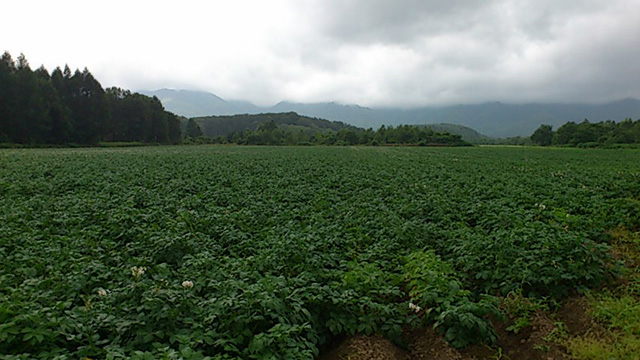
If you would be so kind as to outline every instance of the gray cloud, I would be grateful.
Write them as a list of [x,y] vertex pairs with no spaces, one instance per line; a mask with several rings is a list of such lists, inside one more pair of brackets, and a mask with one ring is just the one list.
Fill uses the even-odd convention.
[[413,42],[416,38],[443,33],[463,31],[476,22],[486,10],[494,5],[495,1],[482,2],[473,0],[459,1],[417,0],[398,1],[380,0],[363,1],[359,0],[331,0],[318,2],[317,7],[311,8],[312,17],[316,22],[319,30],[334,38],[347,42],[364,43],[404,44]]
[[[381,91],[373,103],[399,103],[406,105],[490,101],[494,100],[517,102],[540,101],[577,101],[594,102],[639,95],[637,55],[640,48],[639,1],[485,1],[405,1],[401,3],[386,0],[364,1],[349,1],[332,0],[319,2],[316,7],[305,11],[319,36],[333,43],[335,49],[348,49],[362,53],[381,46],[387,49],[387,56],[397,58],[397,66],[405,69],[399,73],[395,67],[375,66],[372,81]],[[330,62],[324,55],[313,56],[323,49],[312,49],[305,59],[319,68]],[[406,62],[407,51],[414,54],[412,61]],[[336,57],[334,64],[350,63]],[[353,67],[345,66],[342,71],[350,71]]]
[[[372,106],[414,106],[493,101],[518,102],[602,102],[627,97],[640,97],[640,0],[490,0],[486,1],[468,0],[292,0],[216,2],[191,0],[179,5],[163,2],[115,0],[93,4],[103,20],[95,24],[73,10],[89,6],[78,0],[62,0],[56,4],[42,0],[34,22],[30,5],[19,2],[10,2],[5,27],[22,30],[9,33],[4,44],[15,55],[23,51],[34,66],[44,63],[48,68],[68,62],[89,67],[103,83],[136,89],[174,87],[208,90],[225,98],[247,99],[265,106],[283,100],[305,102],[334,101]],[[38,24],[38,28],[24,27],[25,22]],[[78,17],[84,30],[78,32]]]

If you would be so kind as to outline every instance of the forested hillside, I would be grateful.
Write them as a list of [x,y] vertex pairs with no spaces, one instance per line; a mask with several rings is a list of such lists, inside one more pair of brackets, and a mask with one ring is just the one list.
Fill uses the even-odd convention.
[[472,128],[485,135],[495,138],[500,138],[530,135],[540,124],[550,124],[556,128],[569,121],[579,122],[586,118],[596,121],[604,121],[608,120],[621,121],[628,117],[637,118],[640,114],[640,100],[630,98],[601,104],[577,103],[534,103],[512,104],[497,102],[491,102],[476,104],[406,108],[364,107],[356,105],[347,105],[334,102],[320,103],[294,103],[284,101],[269,107],[260,107],[246,101],[236,101],[226,100],[210,93],[195,91],[162,89],[155,91],[146,91],[146,95],[157,96],[168,110],[187,117],[206,115],[217,115],[295,112],[301,115],[337,121],[364,128],[405,124],[434,124],[438,123],[457,124]]
[[640,120],[633,121],[629,118],[620,122],[608,121],[592,123],[587,120],[578,123],[570,121],[561,126],[554,132],[551,125],[541,125],[531,136],[531,141],[538,145],[546,146],[551,145],[566,146],[589,147],[606,147],[624,145],[640,144]]
[[103,89],[101,85],[86,68],[82,71],[76,70],[72,73],[71,69],[66,65],[63,71],[59,66],[50,73],[43,67],[33,71],[24,55],[20,55],[15,62],[9,53],[5,51],[0,61],[0,143],[35,144],[80,144],[91,145],[103,141],[116,141],[162,143],[177,143],[181,139],[180,122],[177,116],[164,110],[163,106],[159,100],[118,88]]
[[358,130],[358,128],[341,122],[329,121],[324,119],[314,118],[299,115],[293,112],[286,113],[270,113],[251,115],[247,114],[228,116],[218,116],[198,117],[193,119],[200,125],[203,135],[211,137],[224,136],[237,132],[247,130],[256,131],[261,124],[268,122],[272,122],[277,126],[281,126],[298,127],[311,135],[318,131],[324,131],[328,130],[337,131],[344,129]]
[[402,125],[395,127],[381,127],[377,130],[360,128],[338,122],[306,117],[290,111],[290,113],[223,116],[217,116],[198,118],[192,118],[187,121],[183,122],[183,129],[188,141],[196,141],[212,143],[231,143],[243,145],[378,145],[465,146],[470,145],[467,141],[463,140],[461,135],[444,132],[437,132],[430,128],[411,125]]
[[493,142],[495,139],[482,134],[475,130],[469,127],[457,124],[442,123],[433,124],[420,125],[418,126],[423,126],[432,130],[435,132],[444,133],[448,133],[461,136],[463,140],[475,144]]

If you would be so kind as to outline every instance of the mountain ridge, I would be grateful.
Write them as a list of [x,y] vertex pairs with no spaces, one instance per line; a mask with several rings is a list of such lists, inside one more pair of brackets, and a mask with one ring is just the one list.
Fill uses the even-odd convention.
[[594,122],[609,120],[619,121],[629,118],[640,119],[640,99],[627,98],[602,104],[553,103],[508,104],[497,101],[478,104],[465,104],[405,109],[397,108],[374,108],[351,104],[342,104],[337,102],[301,103],[282,101],[270,107],[261,107],[247,101],[237,100],[225,100],[215,94],[197,91],[161,89],[156,91],[141,91],[146,95],[158,97],[166,109],[182,116],[195,117],[218,115],[251,114],[274,112],[295,112],[301,115],[342,122],[359,127],[368,128],[377,128],[382,125],[395,126],[402,124],[418,125],[444,123],[462,125],[473,129],[482,134],[493,137],[528,136],[542,124],[548,124],[556,128],[569,121],[579,122],[585,119]]

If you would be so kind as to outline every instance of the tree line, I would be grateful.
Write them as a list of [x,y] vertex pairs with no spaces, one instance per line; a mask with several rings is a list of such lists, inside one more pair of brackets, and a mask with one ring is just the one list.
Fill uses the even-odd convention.
[[286,124],[278,124],[272,120],[264,121],[254,130],[248,129],[214,137],[201,136],[203,133],[195,119],[189,119],[186,125],[186,136],[193,142],[218,143],[246,145],[375,145],[406,145],[429,146],[469,146],[470,144],[462,139],[461,135],[456,135],[436,132],[429,128],[412,125],[388,126],[381,126],[378,130],[350,127],[341,129],[337,131],[326,129],[321,130]]
[[554,132],[551,125],[542,125],[531,135],[530,139],[534,144],[544,146],[554,145],[561,146],[586,147],[602,147],[613,146],[623,144],[640,144],[640,120],[633,121],[632,119],[628,118],[620,122],[607,121],[592,123],[586,119],[580,123],[570,121],[561,126]]
[[102,141],[146,142],[167,144],[181,142],[180,120],[175,114],[165,111],[159,99],[149,97],[114,87],[105,90],[87,69],[73,71],[66,65],[63,71],[59,66],[50,73],[42,66],[33,72],[26,58],[22,53],[15,62],[9,53],[5,52],[0,60],[0,143],[35,144],[79,144],[92,145]]

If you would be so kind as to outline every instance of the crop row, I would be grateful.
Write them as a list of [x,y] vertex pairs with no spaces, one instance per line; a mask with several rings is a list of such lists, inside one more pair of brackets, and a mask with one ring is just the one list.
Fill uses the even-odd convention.
[[496,339],[489,316],[500,317],[496,298],[518,290],[528,296],[557,298],[598,285],[622,270],[609,253],[609,231],[616,228],[640,229],[640,164],[637,152],[563,149],[499,148],[346,148],[159,147],[128,149],[7,150],[0,153],[0,353],[7,358],[294,358],[315,358],[326,343],[343,334],[380,333],[402,345],[402,330],[413,324],[436,325],[455,346]]

